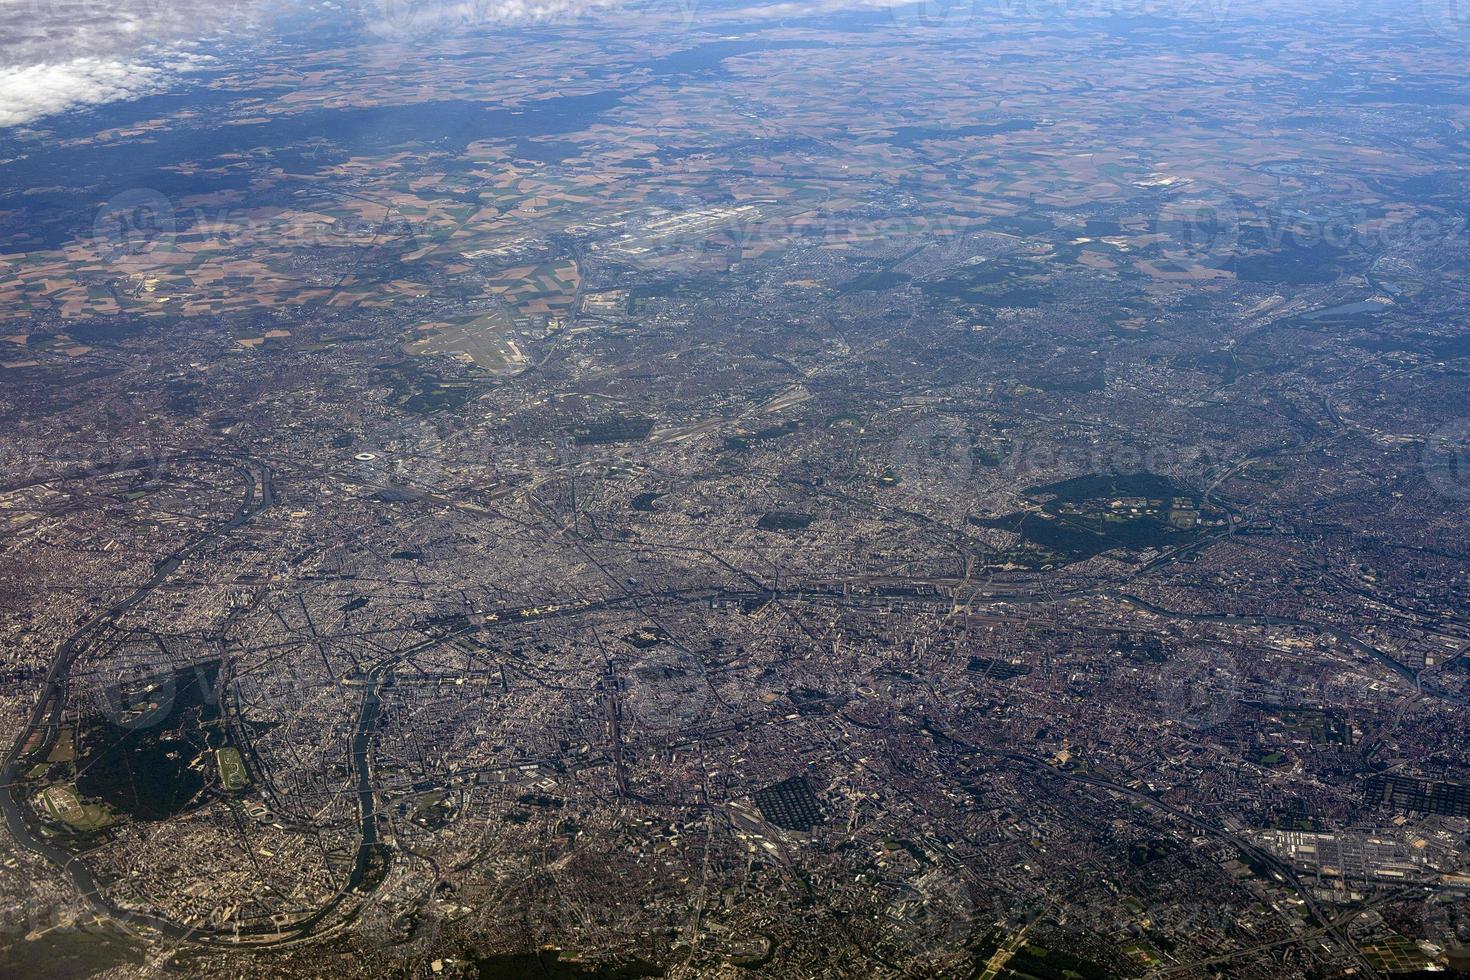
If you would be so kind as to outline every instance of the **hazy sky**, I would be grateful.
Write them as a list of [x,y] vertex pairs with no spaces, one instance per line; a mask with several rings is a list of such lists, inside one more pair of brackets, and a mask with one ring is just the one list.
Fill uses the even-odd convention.
[[197,41],[220,31],[247,26],[254,15],[252,3],[226,3],[201,0],[90,0],[0,0],[0,126],[23,124],[61,110],[140,96],[165,88],[179,73],[201,65]]
[[[1259,0],[747,0],[483,0],[0,0],[0,141],[5,127],[23,126],[62,111],[134,98],[165,90],[183,74],[211,64],[211,52],[234,51],[248,57],[249,45],[269,36],[270,25],[286,15],[362,26],[379,38],[425,44],[459,26],[573,19],[614,8],[647,12],[661,24],[740,23],[852,8],[891,8],[897,24],[945,18],[950,9],[982,11],[991,16],[1017,15],[1047,18],[1115,12],[1165,12],[1171,16],[1222,19],[1226,13]],[[1457,0],[1422,0],[1424,4],[1452,3]]]
[[423,35],[425,30],[459,23],[501,23],[575,16],[613,4],[615,0],[293,0],[0,0],[0,127],[23,125],[65,110],[123,100],[162,91],[184,73],[209,65],[205,42],[222,39],[249,42],[267,31],[269,23],[285,12],[361,24],[380,36]]

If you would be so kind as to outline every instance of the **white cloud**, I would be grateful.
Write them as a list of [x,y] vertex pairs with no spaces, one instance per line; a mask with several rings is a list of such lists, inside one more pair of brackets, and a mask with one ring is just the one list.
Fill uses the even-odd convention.
[[0,0],[0,67],[6,70],[44,64],[61,64],[84,57],[125,60],[147,46],[196,39],[227,23],[234,15],[231,5],[200,0],[117,0],[111,4],[93,0]]
[[160,68],[136,62],[92,57],[82,57],[63,62],[0,69],[0,127],[21,125],[61,111],[135,98],[161,90],[169,81],[170,73]]
[[0,128],[30,123],[59,112],[140,97],[166,89],[181,72],[198,67],[202,59],[191,51],[200,40],[249,29],[259,23],[265,0],[115,0],[0,0]]
[[380,39],[422,41],[454,30],[483,25],[575,18],[597,8],[615,5],[619,0],[295,0],[119,0],[105,4],[97,0],[0,0],[0,128],[29,124],[61,112],[136,98],[163,90],[200,60],[189,52],[205,39],[259,40],[277,14],[303,15],[364,26]]
[[481,26],[570,20],[585,16],[599,9],[620,6],[620,0],[359,0],[358,11],[367,29],[376,36],[390,40],[408,37],[427,37],[446,32]]
[[[553,21],[571,21],[612,9],[629,9],[651,15],[655,25],[677,15],[687,22],[735,14],[731,9],[701,10],[701,0],[110,0],[0,0],[0,129],[33,123],[56,113],[131,99],[163,90],[200,60],[193,52],[213,40],[258,41],[268,34],[274,17],[288,14],[300,30],[301,16],[357,25],[381,41],[419,44],[481,26]],[[743,16],[762,18],[847,7],[880,6],[908,0],[754,0]]]

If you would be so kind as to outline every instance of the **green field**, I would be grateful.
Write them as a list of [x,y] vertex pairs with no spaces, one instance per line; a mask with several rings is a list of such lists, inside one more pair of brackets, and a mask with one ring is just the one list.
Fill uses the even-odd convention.
[[514,325],[503,312],[497,311],[468,320],[437,325],[432,331],[406,341],[403,346],[404,352],[414,356],[441,355],[469,361],[484,370],[494,374],[512,373],[524,365],[524,357],[509,336]]
[[41,793],[39,798],[46,815],[79,831],[95,831],[112,823],[112,815],[101,805],[84,803],[72,786],[59,784],[47,787]]
[[242,758],[237,748],[230,747],[216,750],[215,755],[216,762],[224,788],[231,792],[242,790],[250,785],[250,780]]

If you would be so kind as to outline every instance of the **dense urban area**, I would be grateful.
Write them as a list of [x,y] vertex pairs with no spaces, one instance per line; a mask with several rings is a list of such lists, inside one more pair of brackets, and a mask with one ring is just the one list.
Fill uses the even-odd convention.
[[0,132],[0,726],[7,755],[0,793],[0,976],[571,977],[1390,978],[1470,968],[1470,78],[1470,31],[1427,4],[1301,4],[631,5],[505,25],[426,5],[394,18],[312,19],[281,42],[210,62],[173,90]]

